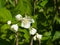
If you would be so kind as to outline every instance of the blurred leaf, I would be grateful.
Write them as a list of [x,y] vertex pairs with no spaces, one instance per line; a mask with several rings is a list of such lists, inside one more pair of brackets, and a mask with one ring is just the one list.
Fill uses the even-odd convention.
[[6,34],[2,34],[1,37],[1,39],[6,39]]
[[54,35],[52,40],[54,41],[55,40],[60,38],[60,31],[56,31]]
[[45,0],[41,2],[40,5],[44,7],[48,2],[48,0]]
[[4,7],[4,6],[6,2],[6,0],[0,0],[0,8]]
[[34,15],[32,18],[34,19],[34,23],[32,23],[32,27],[37,28],[37,21],[36,23],[37,17],[39,15]]
[[59,22],[60,25],[60,19],[58,15],[59,14],[57,14],[54,19],[55,21]]
[[28,31],[24,29],[23,29],[19,31],[24,33],[24,37],[26,40],[24,41],[29,42],[29,40],[30,36]]
[[46,32],[42,35],[46,36],[50,36],[51,35],[51,31],[47,32]]
[[1,28],[1,32],[6,33],[7,33],[7,29],[9,29],[9,26],[6,24],[4,24]]
[[15,5],[12,0],[10,0],[8,1],[12,4],[11,5],[15,6]]
[[32,10],[31,1],[29,0],[19,0],[18,4],[15,9],[17,11],[21,11],[18,13],[22,14],[22,15],[26,13],[26,14],[31,15],[32,14]]
[[53,11],[53,7],[49,7],[47,10],[47,14]]
[[46,40],[50,38],[51,36],[50,37],[51,33],[52,32],[45,32],[43,35],[42,40]]
[[12,40],[14,36],[15,35],[10,35],[9,39]]
[[48,23],[46,22],[42,23],[41,24],[41,25],[46,26],[48,26]]
[[7,22],[8,20],[12,20],[12,17],[10,11],[5,8],[0,8],[0,22]]

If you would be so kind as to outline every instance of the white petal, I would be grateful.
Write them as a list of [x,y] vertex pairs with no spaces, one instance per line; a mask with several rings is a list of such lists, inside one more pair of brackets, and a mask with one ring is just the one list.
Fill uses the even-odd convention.
[[22,16],[19,14],[15,16],[18,21],[22,19]]
[[10,25],[11,23],[11,21],[8,21],[7,24]]
[[30,24],[32,23],[26,23],[26,25],[23,21],[21,25],[21,26],[25,28],[30,28]]
[[30,28],[31,23],[29,19],[25,18],[23,18],[21,25],[22,27],[26,28]]
[[22,21],[21,26],[22,27],[24,27],[24,23]]
[[30,28],[30,23],[29,23],[25,25],[24,24],[24,28]]
[[15,24],[11,26],[11,29],[15,29],[13,30],[18,31],[18,26],[19,25]]
[[32,35],[36,34],[37,30],[34,28],[33,27],[31,31],[30,29],[30,35]]
[[36,42],[36,34],[33,38]]
[[42,39],[42,35],[37,33],[37,37],[38,39]]
[[34,20],[34,19],[31,19],[32,23],[36,22]]

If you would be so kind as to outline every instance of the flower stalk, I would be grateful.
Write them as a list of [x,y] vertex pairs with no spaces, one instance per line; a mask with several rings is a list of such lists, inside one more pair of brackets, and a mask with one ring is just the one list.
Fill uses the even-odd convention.
[[41,41],[39,39],[38,42],[39,40],[39,45],[41,45]]
[[16,45],[18,45],[18,32],[16,32]]
[[31,36],[30,45],[33,45],[33,36]]

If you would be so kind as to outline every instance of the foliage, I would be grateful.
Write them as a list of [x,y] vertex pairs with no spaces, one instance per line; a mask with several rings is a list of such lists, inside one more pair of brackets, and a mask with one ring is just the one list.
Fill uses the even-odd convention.
[[[36,23],[32,24],[32,27],[36,28],[38,33],[42,34],[43,36],[41,41],[41,45],[60,45],[60,40],[59,42],[60,38],[60,4],[59,6],[60,2],[59,0],[55,1],[57,0],[17,0],[17,4],[15,1],[16,0],[0,0],[0,45],[15,45],[15,41],[16,41],[15,37],[15,33],[12,31],[11,31],[10,27],[7,23],[8,20],[11,20],[13,25],[13,23],[17,23],[19,25],[19,32],[18,30],[19,34],[19,38],[18,36],[19,40],[19,45],[29,45],[30,41],[30,37],[28,29],[27,29],[20,27],[21,23],[20,25],[20,22],[16,21],[15,17],[17,14],[21,14],[23,16],[26,14],[32,17],[33,19],[34,17],[35,22]],[[38,43],[35,43],[37,41],[34,41],[34,44],[34,45],[38,45]],[[35,13],[34,15],[34,11],[35,9]],[[35,6],[34,4],[35,2]]]

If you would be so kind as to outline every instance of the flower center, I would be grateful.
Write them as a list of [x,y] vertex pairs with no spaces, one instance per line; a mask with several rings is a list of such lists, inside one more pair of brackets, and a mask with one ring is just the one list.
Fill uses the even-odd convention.
[[24,19],[24,23],[25,25],[30,22],[29,21],[28,19]]

